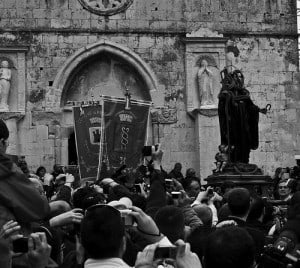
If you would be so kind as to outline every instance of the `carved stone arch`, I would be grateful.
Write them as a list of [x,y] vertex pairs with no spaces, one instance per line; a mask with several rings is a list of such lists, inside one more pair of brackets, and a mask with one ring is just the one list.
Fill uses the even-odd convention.
[[66,86],[73,72],[80,67],[80,65],[88,60],[93,58],[102,53],[112,55],[122,60],[132,67],[139,75],[143,81],[147,90],[149,91],[150,101],[151,99],[151,91],[156,90],[157,86],[157,80],[155,75],[148,65],[135,53],[126,47],[116,43],[106,40],[101,40],[97,42],[86,46],[80,49],[76,52],[66,61],[57,74],[52,87],[57,93],[54,95],[58,96],[57,100],[60,104],[55,107],[59,108],[64,106],[64,95],[67,90]]

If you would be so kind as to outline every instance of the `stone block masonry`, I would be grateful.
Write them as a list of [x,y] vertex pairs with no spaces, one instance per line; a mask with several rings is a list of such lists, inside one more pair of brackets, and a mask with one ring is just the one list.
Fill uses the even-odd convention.
[[[63,125],[62,116],[54,111],[61,108],[58,93],[51,86],[61,66],[78,50],[101,39],[106,39],[122,45],[135,52],[148,64],[155,74],[158,80],[157,90],[152,95],[155,106],[167,105],[178,109],[178,123],[171,125],[165,125],[160,128],[160,140],[165,151],[164,166],[166,170],[170,170],[176,162],[182,162],[185,169],[191,167],[200,170],[197,152],[195,121],[186,113],[186,85],[189,81],[185,81],[185,46],[181,41],[185,34],[203,28],[208,28],[213,31],[217,31],[232,40],[239,52],[235,59],[234,65],[243,71],[245,78],[245,84],[254,102],[262,107],[271,102],[272,108],[267,116],[260,115],[260,147],[251,153],[251,161],[263,167],[265,171],[271,174],[279,166],[294,166],[293,154],[300,154],[300,104],[297,42],[296,11],[295,1],[271,0],[232,1],[218,0],[209,1],[203,0],[175,0],[171,1],[147,0],[134,0],[132,5],[124,12],[111,16],[97,16],[82,8],[78,0],[0,0],[0,46],[26,44],[29,49],[26,55],[26,116],[18,125],[18,143],[19,153],[26,156],[29,166],[34,170],[40,165],[45,165],[49,171],[55,162],[59,163],[61,159],[57,152],[62,143],[65,151],[67,140],[60,140],[61,132],[51,133],[53,125]],[[217,152],[217,146],[208,142],[205,150]],[[71,126],[73,121],[68,117],[66,125]],[[213,163],[215,159],[206,159],[207,164]],[[208,137],[202,136],[203,145]],[[204,129],[201,133],[209,133]]]

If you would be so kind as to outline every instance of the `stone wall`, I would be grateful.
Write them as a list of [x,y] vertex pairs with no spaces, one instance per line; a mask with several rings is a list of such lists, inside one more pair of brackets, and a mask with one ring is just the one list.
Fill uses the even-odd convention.
[[[26,55],[26,117],[18,122],[18,153],[26,156],[29,165],[35,170],[39,165],[45,165],[49,170],[56,161],[61,162],[59,150],[62,146],[66,149],[59,137],[70,130],[61,126],[63,118],[61,114],[51,113],[46,105],[46,95],[57,94],[51,87],[59,69],[68,58],[79,49],[104,38],[127,47],[138,54],[150,67],[157,77],[158,83],[157,91],[150,93],[155,106],[167,105],[178,109],[178,123],[170,125],[161,125],[159,131],[155,128],[153,133],[159,134],[163,147],[165,167],[169,171],[177,161],[182,162],[185,168],[192,167],[199,170],[195,125],[194,120],[186,113],[185,46],[182,40],[186,33],[205,28],[217,31],[230,39],[239,52],[235,60],[235,65],[243,71],[247,88],[251,93],[253,101],[260,106],[264,106],[268,103],[272,103],[272,109],[268,116],[260,116],[260,147],[251,154],[251,161],[263,167],[265,171],[272,173],[277,166],[294,166],[293,156],[300,152],[300,135],[299,91],[300,76],[298,72],[298,63],[295,1],[271,0],[258,1],[254,0],[243,1],[207,0],[150,0],[134,0],[132,5],[124,12],[108,17],[99,16],[84,10],[77,0],[0,0],[0,30],[0,45],[28,45],[28,51]],[[217,143],[215,148],[207,148],[217,152]]]
[[125,12],[107,17],[99,16],[83,9],[78,0],[0,0],[1,7],[0,16],[1,18],[0,27],[4,29],[13,29],[20,28],[24,29],[44,30],[55,29],[95,31],[123,31],[128,32],[132,31],[161,32],[187,32],[192,31],[201,27],[209,28],[223,32],[245,32],[280,33],[284,34],[291,33],[296,34],[296,14],[295,10],[297,1],[273,0],[164,0],[134,0],[132,4]]

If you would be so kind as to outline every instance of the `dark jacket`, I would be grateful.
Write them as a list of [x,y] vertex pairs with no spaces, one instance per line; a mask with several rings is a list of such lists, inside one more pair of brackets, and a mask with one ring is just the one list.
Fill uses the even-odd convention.
[[166,206],[167,204],[167,200],[165,190],[165,173],[161,171],[157,170],[154,170],[151,176],[150,185],[150,192],[147,201],[146,211],[144,211],[154,219],[157,211],[162,207]]
[[[44,219],[49,213],[50,209],[46,197],[42,197],[31,181],[27,178],[25,176],[11,160],[4,155],[0,154],[0,229],[8,220],[15,220],[20,224],[26,236],[25,230],[29,231],[31,223]],[[1,247],[8,247],[7,240],[0,239]],[[10,256],[3,256],[0,254],[2,260]]]
[[263,252],[265,241],[265,236],[263,232],[255,228],[249,226],[246,221],[238,217],[233,216],[229,216],[221,222],[220,221],[217,225],[217,228],[221,226],[220,225],[222,222],[223,224],[227,222],[228,222],[230,226],[233,221],[238,227],[245,228],[245,229],[253,239],[255,244],[256,250],[256,258],[258,258],[261,254]]

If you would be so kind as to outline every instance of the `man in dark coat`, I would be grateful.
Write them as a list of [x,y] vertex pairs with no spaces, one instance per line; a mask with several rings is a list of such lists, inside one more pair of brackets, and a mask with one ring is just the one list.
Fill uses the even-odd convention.
[[[34,185],[14,163],[5,155],[8,145],[9,131],[4,121],[0,119],[0,230],[4,224],[10,220],[17,221],[20,225],[24,234],[27,235],[30,230],[31,223],[44,219],[49,213],[50,209],[46,197],[40,195],[39,191],[35,187]],[[3,254],[0,252],[0,266],[3,267],[1,263],[7,263],[10,257],[9,254]],[[8,242],[4,239],[0,237],[0,242],[1,248],[9,248]],[[20,258],[14,258],[15,260]]]

